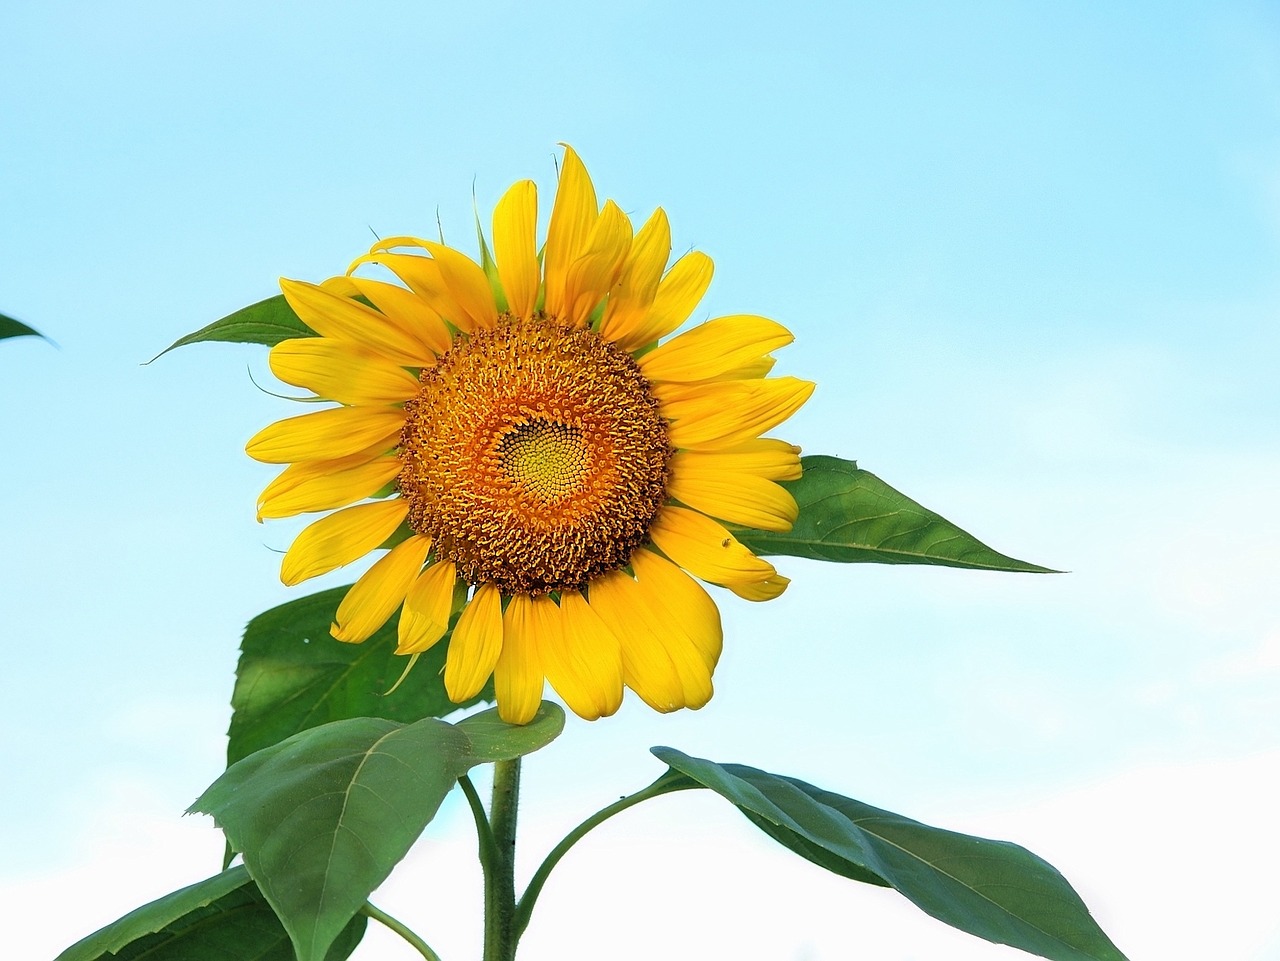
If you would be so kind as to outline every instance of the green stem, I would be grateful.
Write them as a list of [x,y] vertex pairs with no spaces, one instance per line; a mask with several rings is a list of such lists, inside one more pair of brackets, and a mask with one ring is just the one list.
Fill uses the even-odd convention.
[[459,777],[459,784],[470,807],[477,828],[479,858],[485,877],[489,874],[494,855],[495,841],[483,804],[475,787],[467,774]]
[[485,938],[484,961],[514,961],[519,932],[515,926],[516,909],[514,879],[514,865],[520,773],[520,759],[495,762],[494,766],[492,800],[488,819],[493,841],[490,863],[485,872]]
[[578,825],[550,852],[536,871],[517,906],[514,919],[514,935],[517,940],[523,933],[529,922],[535,903],[551,871],[574,844],[597,826],[614,815],[645,800],[678,790],[688,789],[696,786],[664,775],[644,789],[622,798],[592,815]]
[[438,955],[416,934],[401,922],[377,908],[367,901],[361,909],[361,913],[378,921],[399,935],[412,946],[428,961],[441,961]]

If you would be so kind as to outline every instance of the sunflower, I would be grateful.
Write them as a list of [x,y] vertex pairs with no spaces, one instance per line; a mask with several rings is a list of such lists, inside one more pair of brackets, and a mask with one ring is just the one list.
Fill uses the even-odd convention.
[[[690,251],[669,266],[670,226],[660,207],[637,232],[613,200],[599,206],[589,174],[567,146],[542,251],[536,245],[537,197],[533,181],[516,182],[501,198],[493,214],[492,256],[482,233],[479,263],[445,244],[402,236],[379,242],[344,275],[318,284],[281,280],[286,302],[318,336],[282,341],[269,354],[275,376],[338,405],[275,422],[247,443],[251,458],[287,466],[258,499],[258,519],[331,511],[298,534],[282,560],[281,579],[290,586],[385,549],[345,595],[330,631],[339,641],[364,642],[399,610],[397,654],[419,655],[441,640],[456,615],[442,679],[449,696],[459,703],[477,695],[492,674],[501,718],[525,724],[534,716],[547,681],[571,709],[588,720],[616,712],[626,686],[658,712],[706,704],[723,639],[718,607],[696,578],[755,601],[778,597],[789,581],[738,541],[724,523],[785,532],[798,516],[795,500],[776,482],[800,477],[799,448],[763,435],[798,410],[814,385],[791,377],[768,377],[774,351],[793,340],[785,327],[757,315],[720,316],[669,338],[688,319],[711,282],[712,261]],[[378,264],[400,283],[368,278],[357,270]]]

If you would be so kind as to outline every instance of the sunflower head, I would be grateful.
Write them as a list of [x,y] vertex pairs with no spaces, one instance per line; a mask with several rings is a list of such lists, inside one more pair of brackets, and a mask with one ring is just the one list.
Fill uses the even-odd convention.
[[[668,266],[671,234],[661,208],[637,230],[612,200],[600,206],[582,161],[567,146],[541,258],[537,246],[537,191],[531,180],[512,185],[493,212],[492,257],[483,238],[480,263],[442,243],[401,236],[380,242],[345,274],[321,284],[282,280],[287,302],[318,336],[283,341],[270,352],[275,375],[337,405],[280,421],[256,434],[246,449],[257,460],[288,465],[259,497],[258,519],[324,512],[294,540],[283,560],[281,578],[290,585],[386,550],[346,594],[331,630],[340,641],[363,642],[399,610],[398,653],[418,655],[442,639],[455,617],[443,681],[455,702],[472,698],[493,675],[500,715],[513,724],[532,719],[547,681],[575,712],[590,720],[616,711],[625,685],[660,712],[706,704],[722,641],[719,612],[699,579],[755,601],[778,596],[788,581],[739,543],[724,523],[785,532],[796,518],[797,504],[777,482],[800,476],[799,448],[762,436],[796,411],[812,392],[812,383],[769,375],[773,352],[793,339],[783,326],[754,314],[718,317],[671,336],[691,315],[711,280],[711,259],[692,251]],[[367,265],[381,265],[397,282],[365,277]]]

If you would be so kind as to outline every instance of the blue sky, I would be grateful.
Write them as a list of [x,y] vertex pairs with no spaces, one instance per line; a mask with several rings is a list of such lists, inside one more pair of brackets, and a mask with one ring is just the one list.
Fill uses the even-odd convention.
[[[253,500],[272,472],[242,455],[246,438],[291,410],[252,385],[271,382],[261,349],[203,344],[140,366],[178,336],[274,291],[279,276],[316,280],[340,271],[378,235],[436,232],[470,250],[473,194],[485,213],[513,180],[533,176],[549,196],[559,140],[576,146],[602,194],[640,215],[665,207],[678,251],[696,246],[717,262],[701,317],[744,311],[774,316],[797,334],[778,370],[818,381],[818,393],[782,433],[808,450],[849,457],[1004,551],[1072,573],[1039,577],[782,561],[793,587],[769,606],[723,601],[727,639],[714,701],[701,712],[658,718],[633,700],[607,722],[579,724],[528,766],[526,865],[585,813],[657,776],[651,743],[791,774],[936,824],[1019,841],[1061,866],[1131,957],[1268,959],[1280,949],[1264,864],[1280,856],[1273,781],[1280,772],[1280,614],[1274,599],[1280,459],[1280,17],[1269,3],[709,5],[663,3],[435,5],[52,3],[5,10],[0,98],[0,309],[45,331],[59,347],[32,339],[0,341],[0,415],[3,613],[11,654],[0,684],[0,755],[17,789],[0,796],[0,902],[27,921],[28,954],[41,958],[136,905],[216,870],[221,846],[209,823],[177,815],[219,772],[239,635],[250,616],[300,594],[278,584],[278,555],[298,526],[253,523]],[[867,958],[1005,959],[1015,952],[952,934],[913,910],[777,854],[712,800],[677,797],[629,815],[568,859],[544,896],[521,958],[617,956],[845,958],[853,930]],[[449,806],[378,899],[420,927],[447,959],[474,955],[468,825]],[[392,941],[372,935],[358,959],[405,957]]]

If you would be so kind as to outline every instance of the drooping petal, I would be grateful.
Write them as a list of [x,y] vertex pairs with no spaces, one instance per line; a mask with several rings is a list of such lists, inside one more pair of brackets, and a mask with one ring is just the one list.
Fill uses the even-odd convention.
[[[383,250],[380,245],[376,245],[371,252],[355,260],[348,268],[349,272],[366,263],[378,264],[392,271],[417,297],[421,298],[436,315],[464,332],[469,332],[474,328],[470,318],[455,301],[442,275],[439,262],[432,258],[413,254],[394,253]],[[422,246],[426,241],[415,241],[415,245]]]
[[654,299],[671,251],[670,227],[664,211],[659,207],[633,238],[618,288],[611,296],[602,319],[600,331],[607,340],[620,342],[628,349],[639,347],[642,343],[630,344],[628,339],[642,324]]
[[638,362],[647,379],[660,381],[693,382],[713,379],[727,372],[758,362],[773,351],[792,342],[794,338],[790,331],[774,321],[756,315],[735,315],[713,319],[697,326],[661,344],[641,357]]
[[333,461],[306,461],[290,465],[264,489],[258,500],[257,519],[289,517],[301,513],[329,510],[345,506],[373,495],[390,483],[399,473],[401,465],[399,459],[393,455],[370,457],[368,452]]
[[349,643],[363,642],[381,628],[405,599],[406,594],[425,561],[432,539],[422,535],[414,535],[397,545],[360,577],[344,597],[337,610],[329,632],[338,640]]
[[648,594],[652,607],[665,612],[667,623],[671,625],[669,651],[673,643],[684,641],[697,653],[708,672],[708,683],[722,651],[723,635],[720,613],[714,601],[702,586],[675,565],[650,550],[642,549],[633,553],[632,564],[638,582]]
[[494,253],[500,280],[512,314],[523,319],[530,319],[535,308],[540,282],[536,245],[537,197],[536,185],[532,181],[524,180],[512,185],[497,204],[493,216],[493,235]]
[[771,429],[792,415],[812,394],[814,384],[790,376],[763,380],[731,381],[685,386],[655,386],[654,392],[662,404],[663,415],[672,420],[669,433],[671,443],[677,448],[694,449],[722,449],[740,444]]
[[731,523],[765,530],[782,532],[789,531],[798,516],[798,506],[790,493],[775,483],[747,473],[697,469],[685,466],[686,462],[672,465],[667,491],[672,498],[698,511]]
[[351,344],[330,338],[290,338],[277,344],[270,351],[269,364],[273,372],[281,381],[310,390],[321,398],[351,405],[400,404],[417,393],[418,379],[400,366]]
[[470,329],[491,329],[496,325],[498,313],[491,288],[482,268],[464,254],[445,245],[429,241],[423,241],[423,246],[429,251],[439,267],[440,274],[451,296],[466,319]]
[[537,603],[555,603],[545,594],[538,600],[526,594],[516,594],[511,598],[503,617],[503,637],[502,648],[494,670],[494,686],[500,719],[510,724],[525,724],[533,719],[541,702],[544,680],[541,665],[538,630],[544,619],[534,610]]
[[565,302],[567,309],[561,318],[576,326],[584,325],[595,308],[617,284],[632,240],[632,229],[629,219],[612,200],[606,202],[587,240],[586,251],[570,265],[565,282]]
[[791,580],[784,576],[775,574],[774,576],[764,581],[752,584],[746,584],[728,585],[728,589],[738,596],[746,600],[755,602],[771,600],[781,595],[789,584]]
[[456,575],[455,563],[449,560],[437,560],[417,577],[407,592],[405,603],[398,625],[398,641],[397,654],[417,654],[425,652],[437,643],[447,631],[452,608]]
[[600,212],[591,179],[577,154],[565,144],[565,152],[549,224],[544,254],[545,294],[545,310],[549,316],[564,317],[571,305],[567,302],[566,286],[570,265],[585,252],[588,238]]
[[246,445],[246,452],[254,459],[268,463],[287,463],[301,461],[333,460],[376,448],[382,451],[391,449],[396,443],[405,420],[404,410],[392,407],[339,407],[300,415],[275,422],[256,434]]
[[731,585],[760,583],[776,575],[776,570],[771,564],[755,556],[722,525],[699,512],[669,504],[661,510],[650,529],[652,540],[671,560],[700,579],[716,584]]
[[480,586],[461,613],[450,640],[444,674],[445,689],[451,700],[458,703],[468,700],[478,694],[493,673],[503,646],[503,631],[501,594],[493,583],[485,583]]
[[614,571],[593,579],[589,586],[589,605],[620,644],[624,681],[650,707],[660,712],[670,712],[685,706],[686,698],[681,676],[657,633],[643,615],[645,600],[634,580],[623,571]]
[[382,313],[346,297],[312,284],[281,278],[280,286],[288,303],[305,323],[322,336],[360,345],[385,357],[394,363],[401,363],[411,366],[425,366],[435,361],[433,356],[421,350],[421,344],[408,325],[408,319],[397,315]]
[[574,713],[589,721],[613,714],[622,703],[623,675],[621,649],[618,641],[578,591],[565,591],[560,596],[559,606],[551,605],[560,622],[540,635],[540,651],[547,680]]
[[382,314],[395,318],[414,339],[413,352],[393,359],[408,366],[428,366],[427,359],[436,357],[448,350],[452,343],[452,336],[446,323],[424,300],[404,286],[354,276],[347,278],[360,295],[366,297]]
[[348,564],[375,549],[393,533],[408,514],[408,503],[403,497],[346,508],[315,521],[297,536],[283,558],[280,579],[289,587]]
[[800,457],[801,449],[784,441],[770,438],[755,438],[733,447],[711,451],[679,451],[671,459],[671,470],[686,469],[703,471],[747,472],[768,480],[796,480],[802,476]]

